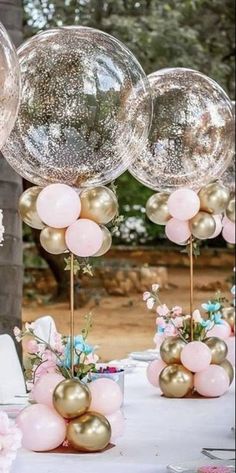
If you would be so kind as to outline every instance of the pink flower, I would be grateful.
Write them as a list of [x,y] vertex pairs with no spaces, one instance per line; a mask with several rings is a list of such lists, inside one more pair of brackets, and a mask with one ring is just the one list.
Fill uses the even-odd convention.
[[169,323],[168,325],[167,323],[166,329],[165,327],[164,333],[166,337],[173,336],[177,335],[178,334],[177,329],[172,325],[174,324]]
[[93,353],[87,355],[85,360],[84,363],[85,365],[90,364],[96,364],[98,362],[99,358],[99,356],[97,354]]
[[13,332],[15,337],[18,342],[22,341],[21,340],[21,337],[22,333],[20,329],[18,327],[14,327]]
[[182,328],[183,326],[183,318],[181,317],[176,317],[173,321],[176,328]]
[[158,284],[153,284],[152,286],[152,290],[154,293],[158,291],[160,287],[160,285]]
[[51,348],[54,348],[58,353],[63,354],[65,350],[65,346],[63,345],[62,336],[62,335],[57,332],[55,332],[54,337],[54,346]]
[[194,311],[193,314],[193,320],[197,323],[201,323],[203,319],[202,318],[200,311],[198,309]]
[[159,316],[164,317],[168,315],[169,314],[169,310],[166,304],[164,304],[159,306],[158,306],[156,310]]
[[183,311],[182,307],[178,306],[176,306],[172,308],[173,315],[176,317],[180,316],[181,314],[182,316]]
[[146,304],[147,302],[147,307],[149,310],[153,309],[153,308],[155,304],[155,299],[151,297],[147,300]]
[[25,343],[25,347],[24,345],[26,351],[30,354],[34,354],[38,353],[39,349],[39,346],[37,342],[35,341],[37,340],[29,340]]
[[151,293],[146,291],[145,293],[144,291],[143,297],[143,301],[146,301],[151,297]]
[[164,328],[166,327],[166,323],[164,319],[161,317],[157,317],[156,322],[157,326],[160,328]]

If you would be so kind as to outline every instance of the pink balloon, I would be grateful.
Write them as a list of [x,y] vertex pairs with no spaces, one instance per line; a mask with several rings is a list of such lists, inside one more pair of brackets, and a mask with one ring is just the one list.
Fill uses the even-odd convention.
[[226,341],[227,347],[228,345],[228,353],[227,358],[231,363],[234,367],[235,365],[235,336],[230,336]]
[[103,238],[103,234],[101,229],[98,224],[90,220],[86,219],[80,219],[74,223],[67,229],[66,234],[66,243],[70,251],[74,254],[80,257],[87,257],[95,255],[102,246]]
[[168,209],[171,216],[179,220],[185,221],[190,219],[194,217],[198,213],[200,209],[200,200],[196,192],[192,190],[187,188],[183,188],[175,191],[170,195],[168,202]]
[[50,451],[60,446],[64,442],[66,435],[66,421],[55,412],[47,406],[39,404],[34,404],[24,409],[18,416],[16,421],[23,435],[22,446],[27,449],[37,452]]
[[211,351],[207,345],[202,342],[198,341],[194,341],[187,344],[183,349],[181,353],[181,361],[184,366],[189,370],[194,373],[202,371],[207,369],[211,362],[212,358]]
[[177,244],[182,244],[188,240],[190,238],[191,234],[189,223],[186,221],[180,220],[173,218],[171,218],[167,223],[165,229],[166,235],[170,241],[171,241]]
[[49,407],[53,408],[53,393],[56,387],[60,382],[64,380],[63,376],[57,373],[49,373],[44,375],[38,380],[34,386],[33,395],[34,395],[34,399],[37,403],[46,405]]
[[42,190],[39,195],[37,201],[36,205],[38,214],[42,221],[49,226],[55,228],[65,228],[69,226],[75,222],[79,217],[81,210],[81,204],[80,199],[78,193],[74,189],[67,185],[58,183],[49,185]]
[[151,362],[150,362],[147,368],[147,378],[150,383],[151,384],[155,387],[159,387],[159,376],[162,370],[167,366],[165,362],[162,361],[164,360],[155,360]]
[[89,384],[89,388],[91,393],[92,399],[90,407],[90,410],[100,413],[104,415],[110,415],[114,413],[119,410],[123,402],[123,398],[121,390],[118,384],[114,381],[107,378],[101,378],[93,381]]
[[214,234],[210,237],[208,238],[210,239],[217,238],[215,237],[219,236],[222,231],[223,226],[222,225],[222,219],[221,215],[212,215],[214,219],[216,224],[216,228]]
[[121,410],[119,410],[106,417],[109,422],[111,426],[112,434],[111,438],[111,442],[115,442],[119,437],[123,436],[125,428],[125,419],[123,414]]
[[216,324],[212,329],[207,332],[207,337],[216,337],[226,340],[230,337],[231,333],[231,328],[229,324],[224,320],[223,319],[221,324]]
[[221,396],[228,390],[230,382],[229,377],[227,373],[224,368],[218,365],[210,365],[207,369],[196,374],[194,378],[194,385],[197,392],[201,395],[205,397],[217,397]]
[[223,221],[223,224],[224,226],[222,234],[225,241],[231,244],[235,244],[236,240],[235,231],[235,223],[231,222],[226,216]]

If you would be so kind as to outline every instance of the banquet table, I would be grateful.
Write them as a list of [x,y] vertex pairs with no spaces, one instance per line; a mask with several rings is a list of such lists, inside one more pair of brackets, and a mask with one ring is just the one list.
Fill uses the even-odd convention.
[[[90,454],[78,454],[34,453],[23,450],[19,451],[17,458],[12,469],[12,473],[165,473],[168,464],[179,464],[190,461],[199,465],[204,458],[201,453],[202,447],[213,448],[234,448],[234,436],[232,430],[234,419],[234,387],[225,396],[215,399],[169,399],[161,397],[159,391],[148,383],[145,376],[145,367],[137,367],[130,373],[126,374],[125,383],[125,395],[124,412],[126,420],[126,427],[124,436],[116,441],[116,446],[102,453]],[[205,464],[210,463],[205,458]]]

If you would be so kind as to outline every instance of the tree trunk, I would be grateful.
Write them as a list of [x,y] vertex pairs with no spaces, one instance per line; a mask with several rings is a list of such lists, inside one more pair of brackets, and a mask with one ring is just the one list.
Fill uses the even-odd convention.
[[[22,252],[22,231],[20,219],[18,213],[18,203],[19,197],[22,191],[22,179],[12,170],[0,152],[0,206],[3,210],[3,223],[5,227],[5,231],[3,247],[0,248],[0,333],[8,333],[12,336],[12,331],[15,325],[21,326],[21,311],[22,295],[23,275]],[[8,31],[16,46],[22,42],[22,5],[21,0],[0,0],[0,20]]]

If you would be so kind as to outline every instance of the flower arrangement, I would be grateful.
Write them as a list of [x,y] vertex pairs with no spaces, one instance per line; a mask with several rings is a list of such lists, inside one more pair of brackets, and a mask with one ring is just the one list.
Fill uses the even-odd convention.
[[0,411],[0,473],[8,473],[12,464],[16,457],[17,450],[21,447],[21,442],[22,436],[20,431],[17,426],[11,424],[6,413]]
[[70,337],[66,337],[55,331],[50,337],[50,341],[46,341],[40,338],[36,333],[34,323],[26,323],[23,330],[15,326],[14,333],[15,337],[18,342],[23,342],[24,350],[30,355],[27,364],[27,369],[25,369],[25,377],[30,391],[32,387],[41,376],[48,373],[60,373],[64,378],[69,379],[76,376],[80,381],[87,376],[89,372],[96,371],[96,363],[99,359],[95,352],[95,348],[87,343],[87,339],[92,325],[92,315],[88,314],[85,318],[85,326],[82,331],[81,335],[75,336],[74,341],[75,362],[74,369],[74,373],[71,372],[71,344]]
[[0,245],[1,247],[4,239],[4,235],[5,229],[3,225],[3,212],[0,208]]
[[[162,304],[159,295],[159,290],[160,288],[158,284],[153,284],[150,292],[145,292],[143,295],[143,299],[146,303],[148,309],[152,310],[155,308],[157,315],[156,323],[157,325],[157,333],[159,337],[177,336],[177,335],[185,341],[189,343],[191,335],[191,328],[190,324],[191,316],[183,313],[182,307],[176,306],[170,309],[166,304]],[[198,309],[193,312],[194,328],[194,340],[203,340],[207,337],[207,332],[213,329],[214,326],[224,324],[222,311],[224,306],[225,299],[221,297],[219,292],[214,298],[201,306],[204,311],[203,316]]]

